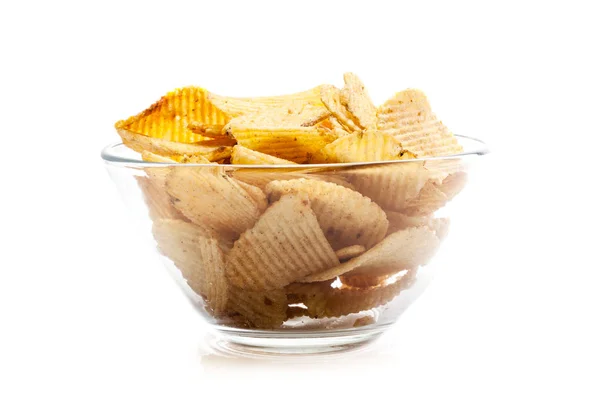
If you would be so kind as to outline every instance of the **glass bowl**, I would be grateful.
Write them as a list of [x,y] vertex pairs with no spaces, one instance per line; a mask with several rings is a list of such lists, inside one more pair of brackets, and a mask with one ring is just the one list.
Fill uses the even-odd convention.
[[405,309],[417,299],[431,281],[436,266],[444,263],[434,257],[450,230],[453,204],[461,199],[460,193],[468,182],[469,171],[487,150],[483,143],[475,139],[456,135],[466,151],[458,155],[409,160],[317,165],[239,165],[156,163],[142,161],[139,155],[121,144],[108,146],[102,152],[106,167],[143,235],[147,238],[182,290],[221,341],[235,348],[254,352],[303,353],[337,351],[371,341],[396,322]]

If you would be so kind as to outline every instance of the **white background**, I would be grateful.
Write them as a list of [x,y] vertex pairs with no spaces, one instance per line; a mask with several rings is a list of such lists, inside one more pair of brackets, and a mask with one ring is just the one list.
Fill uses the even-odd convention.
[[[234,395],[247,397],[356,398],[387,393],[386,398],[551,398],[596,399],[600,397],[598,210],[599,98],[600,87],[598,54],[600,33],[594,2],[427,2],[427,1],[303,2],[218,1],[202,2],[2,2],[0,6],[0,147],[1,151],[0,366],[0,399],[194,399]],[[425,294],[376,345],[357,354],[325,358],[272,360],[230,359],[210,349],[202,323],[144,242],[138,240],[98,154],[104,145],[118,140],[112,123],[140,111],[174,87],[195,84],[226,95],[265,95],[303,90],[325,82],[340,85],[344,71],[354,71],[365,81],[376,103],[407,87],[418,87],[427,92],[437,113],[453,131],[487,140],[493,152],[480,167],[463,228],[452,238],[449,261]]]

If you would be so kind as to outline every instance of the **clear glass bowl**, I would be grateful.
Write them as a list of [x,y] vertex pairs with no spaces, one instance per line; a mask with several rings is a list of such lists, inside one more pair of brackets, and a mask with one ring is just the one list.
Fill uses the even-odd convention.
[[120,144],[108,146],[102,152],[106,167],[140,229],[198,312],[223,342],[246,351],[273,352],[324,352],[345,349],[374,339],[395,322],[403,312],[427,288],[440,261],[432,262],[440,245],[450,232],[453,203],[461,199],[460,193],[468,181],[469,171],[479,157],[487,153],[486,145],[475,139],[457,136],[466,151],[458,155],[423,159],[361,163],[309,165],[212,165],[143,162],[138,154]]

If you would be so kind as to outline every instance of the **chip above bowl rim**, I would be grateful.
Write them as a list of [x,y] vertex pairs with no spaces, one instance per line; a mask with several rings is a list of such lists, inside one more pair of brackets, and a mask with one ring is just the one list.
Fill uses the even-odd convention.
[[380,161],[342,163],[312,164],[280,164],[274,165],[270,164],[264,165],[232,164],[211,164],[189,163],[179,163],[175,161],[170,163],[156,162],[151,162],[120,155],[114,152],[124,147],[133,154],[139,154],[125,146],[122,142],[111,144],[103,148],[101,152],[101,156],[105,163],[117,166],[142,168],[155,167],[167,167],[171,166],[188,167],[214,167],[218,166],[248,169],[269,169],[302,170],[308,168],[330,168],[367,166],[429,161],[459,159],[474,156],[482,156],[491,152],[483,140],[464,135],[453,135],[460,140],[461,145],[469,144],[469,150],[461,153],[449,155],[411,159]]

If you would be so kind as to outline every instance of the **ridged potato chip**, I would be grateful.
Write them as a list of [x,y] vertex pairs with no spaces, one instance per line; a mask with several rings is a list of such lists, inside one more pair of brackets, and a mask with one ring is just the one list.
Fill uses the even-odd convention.
[[377,125],[377,110],[369,96],[362,81],[354,73],[344,73],[344,79],[345,85],[340,94],[341,102],[354,117],[355,122],[361,129],[376,129]]
[[297,281],[300,282],[311,282],[328,280],[349,272],[361,273],[366,272],[378,274],[392,273],[426,264],[435,253],[439,245],[439,239],[431,229],[425,227],[413,227],[393,233],[368,251],[332,269],[312,274]]
[[174,207],[164,185],[164,180],[159,178],[149,177],[136,177],[136,179],[143,195],[145,203],[148,208],[148,216],[154,221],[161,219],[188,220],[181,212]]
[[231,158],[231,164],[267,165],[296,164],[296,163],[283,159],[279,158],[263,153],[249,149],[239,145],[233,147]]
[[243,232],[253,226],[264,209],[266,202],[264,195],[254,190],[250,193],[234,179],[220,172],[218,167],[211,169],[206,168],[183,167],[174,169],[167,178],[166,184],[167,190],[172,199],[174,206],[193,222],[215,232],[219,237],[234,240]]
[[345,261],[349,259],[353,258],[365,252],[366,250],[365,246],[359,245],[350,245],[352,246],[345,247],[340,249],[335,252],[336,255],[340,261]]
[[411,162],[386,165],[378,165],[347,170],[342,173],[358,192],[371,199],[384,209],[400,211],[404,209],[407,202],[417,197],[422,189],[428,181],[429,173],[423,166],[422,162]]
[[355,287],[343,286],[339,288],[334,288],[327,282],[305,283],[295,283],[286,287],[289,303],[303,303],[306,309],[298,308],[298,313],[312,318],[335,317],[356,313],[374,308],[385,304],[391,301],[402,291],[410,287],[413,283],[415,278],[414,274],[408,273],[398,279],[394,283],[371,287]]
[[197,143],[181,143],[147,136],[130,132],[122,129],[117,130],[123,141],[123,144],[137,152],[141,153],[145,151],[159,155],[168,157],[185,155],[190,156],[202,156],[211,161],[215,161],[227,158],[231,153],[231,147],[222,145],[211,145],[215,141],[210,140]]
[[247,327],[263,329],[271,329],[279,327],[287,317],[287,313],[288,305],[286,293],[281,289],[274,290],[263,292],[255,292],[230,286],[229,291],[228,306],[229,310],[237,312],[243,317],[243,321]]
[[270,206],[252,228],[243,233],[237,241],[228,256],[226,271],[230,282],[241,288],[259,291],[270,290],[280,288],[307,275],[330,269],[339,264],[338,260],[321,229],[306,194],[282,196],[280,200]]
[[440,156],[461,153],[463,149],[451,132],[440,122],[432,111],[429,103],[424,93],[418,90],[409,89],[398,93],[379,107],[377,114],[377,128],[394,136],[402,145],[406,149],[420,157]]
[[251,114],[259,114],[274,108],[282,108],[291,103],[298,104],[305,104],[313,106],[323,106],[320,99],[321,85],[307,91],[291,94],[278,96],[264,97],[239,98],[222,96],[212,93],[208,93],[208,98],[211,103],[228,115],[235,117]]
[[188,123],[193,122],[215,125],[223,125],[229,121],[230,117],[225,113],[214,106],[208,98],[208,93],[205,89],[197,87],[185,87],[168,93],[150,107],[139,114],[124,120],[118,121],[115,125],[118,131],[126,131],[143,135],[148,137],[162,139],[169,141],[183,143],[194,143],[204,140],[203,136],[197,134],[188,129]]
[[411,153],[403,149],[402,145],[392,136],[376,131],[366,131],[341,137],[323,147],[313,159],[318,162],[333,163],[381,161],[409,159],[416,158]]
[[303,179],[274,181],[267,185],[265,190],[270,202],[276,201],[282,196],[288,194],[305,193],[309,198],[311,207],[317,218],[320,226],[331,246],[336,250],[353,245],[362,245],[369,249],[383,239],[388,229],[388,222],[384,211],[376,204],[356,191],[331,183],[317,180]]
[[222,244],[216,239],[212,238],[206,230],[194,224],[178,220],[156,220],[153,224],[153,234],[161,253],[172,260],[194,291],[205,298],[207,304],[213,313],[220,314],[226,309],[228,298],[228,286],[225,276],[225,259],[222,248]]
[[314,127],[270,126],[252,126],[232,121],[228,126],[227,130],[230,135],[236,139],[238,144],[250,149],[298,163],[303,163],[329,143],[333,142],[337,138],[333,134],[325,130]]
[[353,116],[342,103],[340,91],[338,88],[330,85],[324,85],[321,90],[321,101],[347,132],[359,132],[361,129],[357,122],[353,120]]

